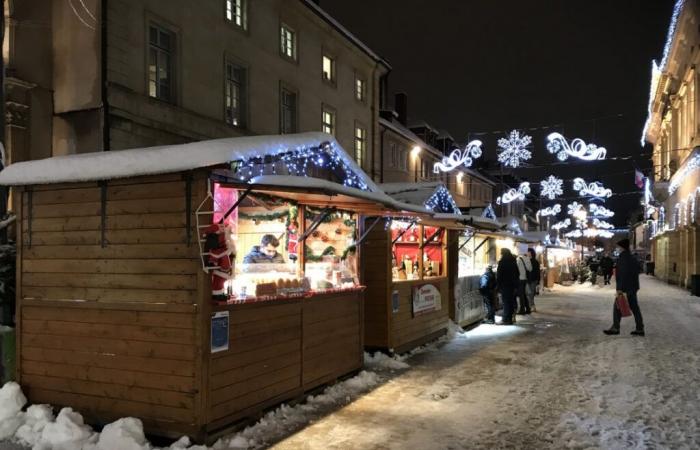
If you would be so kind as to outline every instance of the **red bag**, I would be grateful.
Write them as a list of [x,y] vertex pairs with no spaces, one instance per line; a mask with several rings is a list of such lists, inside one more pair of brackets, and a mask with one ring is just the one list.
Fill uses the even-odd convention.
[[632,315],[632,311],[631,311],[627,297],[624,293],[619,293],[616,295],[615,302],[616,306],[620,313],[622,317],[627,317]]

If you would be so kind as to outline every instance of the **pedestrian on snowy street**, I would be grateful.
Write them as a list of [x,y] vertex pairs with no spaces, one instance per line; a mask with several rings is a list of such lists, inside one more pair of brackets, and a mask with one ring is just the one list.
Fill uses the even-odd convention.
[[534,248],[528,248],[528,252],[531,265],[531,270],[528,274],[527,292],[526,292],[529,303],[528,314],[531,310],[536,312],[535,301],[535,295],[537,287],[540,283],[541,277],[540,263],[537,259],[536,252]]
[[532,271],[532,266],[529,255],[526,254],[517,256],[517,264],[519,279],[517,294],[520,306],[519,306],[517,314],[523,315],[532,313],[531,312],[527,294],[529,273]]
[[[630,253],[629,247],[630,243],[628,239],[623,239],[616,244],[623,249],[620,254],[617,263],[615,277],[616,275],[616,289],[619,294],[624,293],[627,297],[629,305],[635,319],[636,329],[630,333],[636,336],[644,336],[645,334],[642,314],[638,304],[637,293],[639,289],[639,269],[638,262],[634,256]],[[613,309],[613,326],[609,329],[603,331],[608,335],[618,335],[620,331],[621,314],[615,302]]]
[[502,297],[503,309],[503,318],[501,323],[505,325],[512,325],[516,305],[515,300],[515,294],[519,281],[519,272],[515,257],[512,254],[509,249],[503,248],[501,251],[501,258],[498,264],[497,271],[497,285]]
[[484,323],[493,324],[495,323],[495,312],[493,303],[494,295],[496,288],[496,274],[494,273],[492,265],[488,265],[484,274],[480,277],[479,286],[479,291],[482,297],[483,302],[486,309],[487,313]]
[[604,285],[609,285],[612,276],[613,270],[614,262],[610,255],[606,253],[601,259],[600,264],[604,279]]

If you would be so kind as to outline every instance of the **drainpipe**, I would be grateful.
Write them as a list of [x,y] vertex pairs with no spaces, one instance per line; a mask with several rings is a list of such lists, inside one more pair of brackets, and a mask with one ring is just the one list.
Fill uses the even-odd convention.
[[[0,170],[4,169],[5,165],[8,161],[7,151],[5,147],[5,129],[6,125],[5,108],[5,70],[4,57],[0,57],[0,144],[2,147],[2,160],[0,163]],[[4,219],[7,214],[8,204],[7,206],[9,188],[3,185],[0,189],[0,219]],[[4,1],[0,1],[0,42],[4,44],[6,23],[5,22],[5,8]],[[0,230],[0,244],[5,245],[8,241],[7,225]]]
[[108,0],[102,0],[101,3],[101,84],[101,90],[103,113],[103,133],[102,131],[103,145],[102,151],[108,151],[111,149],[110,140],[110,130],[111,126],[108,97],[108,78],[107,74],[108,48],[108,35],[107,31],[108,13]]

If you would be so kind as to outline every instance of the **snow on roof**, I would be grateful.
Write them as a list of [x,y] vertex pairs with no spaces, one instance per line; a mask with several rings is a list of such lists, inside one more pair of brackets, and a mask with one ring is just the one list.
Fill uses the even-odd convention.
[[312,0],[302,0],[308,7],[342,34],[372,58],[377,61],[385,65],[389,70],[393,67],[383,58],[376,53],[365,44],[358,38],[325,11],[316,3]]
[[438,133],[436,129],[431,126],[424,120],[416,120],[412,122],[408,125],[409,130],[410,129],[419,128],[426,128],[437,134]]
[[150,175],[172,173],[219,165],[260,156],[279,154],[295,148],[316,147],[328,141],[345,163],[367,186],[369,191],[377,193],[381,191],[377,186],[356,164],[331,135],[317,132],[299,134],[240,137],[202,141],[185,144],[171,145],[115,151],[89,153],[61,156],[12,164],[0,172],[0,185],[25,185],[96,181]]
[[454,215],[461,216],[460,209],[445,186],[439,182],[423,182],[421,183],[385,183],[380,185],[380,188],[386,193],[398,201],[414,205],[420,205],[432,210],[431,204],[434,197],[443,192],[447,195],[447,200],[451,205]]

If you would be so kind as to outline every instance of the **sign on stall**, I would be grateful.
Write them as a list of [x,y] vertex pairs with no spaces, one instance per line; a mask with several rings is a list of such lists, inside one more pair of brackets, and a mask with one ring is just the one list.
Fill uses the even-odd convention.
[[423,284],[425,285],[413,286],[413,296],[412,300],[413,316],[417,316],[441,309],[441,297],[439,289],[435,285],[429,284]]
[[211,317],[211,353],[214,353],[228,350],[229,346],[229,311],[221,311],[219,312],[215,312]]

